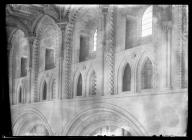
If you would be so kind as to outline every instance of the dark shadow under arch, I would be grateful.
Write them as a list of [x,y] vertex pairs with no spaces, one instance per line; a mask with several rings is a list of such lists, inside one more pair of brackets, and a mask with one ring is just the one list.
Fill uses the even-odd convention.
[[42,100],[46,100],[47,96],[47,85],[45,81],[44,82],[43,87],[43,91],[41,92],[43,92],[42,96]]
[[122,80],[123,78],[122,91],[130,91],[131,89],[131,69],[129,64],[127,63],[124,69],[123,74],[123,76]]
[[141,89],[151,89],[153,87],[152,84],[153,70],[152,63],[150,59],[148,58],[146,59],[141,71]]
[[81,73],[78,78],[77,88],[76,92],[76,96],[82,96],[82,78]]

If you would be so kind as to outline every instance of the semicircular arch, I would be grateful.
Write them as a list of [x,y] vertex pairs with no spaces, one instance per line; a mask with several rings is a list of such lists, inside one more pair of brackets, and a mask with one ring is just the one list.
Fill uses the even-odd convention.
[[[148,135],[147,131],[144,128],[136,118],[131,114],[124,109],[118,106],[107,103],[98,103],[96,104],[95,104],[90,107],[88,107],[83,111],[76,115],[66,126],[63,130],[63,134],[69,136],[74,135],[78,136],[82,134],[85,134],[85,131],[90,131],[88,132],[94,131],[92,126],[90,126],[90,124],[94,124],[97,125],[97,123],[97,122],[106,121],[116,122],[118,126],[122,125],[123,124],[127,124],[122,127],[125,127],[127,129],[129,128],[133,135]],[[100,127],[101,123],[96,126],[94,127]],[[87,134],[85,135],[90,135],[88,134]]]

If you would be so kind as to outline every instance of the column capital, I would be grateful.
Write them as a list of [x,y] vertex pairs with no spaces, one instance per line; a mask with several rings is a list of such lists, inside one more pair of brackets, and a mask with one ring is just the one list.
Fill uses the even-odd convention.
[[62,31],[64,31],[68,22],[60,22],[62,23],[57,23],[57,24],[61,30]]
[[109,5],[104,5],[100,6],[102,10],[103,13],[106,14],[107,14],[109,9]]
[[171,21],[167,21],[162,23],[162,28],[164,31],[168,31],[168,30],[172,29],[172,22]]

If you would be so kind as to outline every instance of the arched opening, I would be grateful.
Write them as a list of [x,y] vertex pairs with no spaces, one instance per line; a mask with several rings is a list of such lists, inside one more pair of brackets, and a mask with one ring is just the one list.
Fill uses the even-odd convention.
[[[104,128],[109,127],[108,132],[110,132],[110,135],[122,135],[123,132],[125,136],[126,135],[130,134],[133,136],[143,136],[147,134],[147,133],[143,127],[134,116],[127,112],[125,110],[113,105],[104,103],[97,103],[99,104],[94,104],[85,110],[80,114],[76,117],[74,117],[64,131],[63,134],[67,136],[90,136],[99,135],[98,131],[100,128]],[[120,128],[122,128],[129,132],[126,133],[121,131],[125,131]]]
[[47,86],[46,82],[44,82],[43,89],[42,100],[46,100],[47,96]]
[[22,88],[20,86],[19,91],[19,103],[22,103]]
[[152,84],[153,70],[152,63],[148,57],[147,60],[145,62],[141,71],[141,89],[151,89],[153,87]]
[[122,91],[130,91],[131,89],[131,69],[129,64],[128,63],[125,67],[123,74],[123,78]]
[[23,78],[25,79],[27,75],[27,71],[29,64],[29,48],[28,39],[25,35],[25,34],[22,30],[14,28],[13,34],[11,36],[9,41],[10,45],[9,60],[9,72],[10,94],[9,92],[12,102],[12,104],[18,103],[19,94],[17,94],[19,91],[14,90],[17,89],[16,86],[19,78]]
[[81,73],[78,78],[77,88],[76,93],[77,91],[76,95],[78,96],[82,96],[82,78]]
[[106,126],[99,128],[89,135],[94,136],[131,136],[131,133],[125,129],[124,128],[120,128],[115,126],[110,125],[112,126],[107,125],[109,126]]
[[144,13],[142,19],[142,37],[146,37],[147,36],[152,35],[152,17],[153,13],[152,10],[153,12],[153,7],[151,6],[147,8]]
[[96,95],[96,76],[95,71],[93,71],[90,76],[89,85],[89,95],[92,96],[92,95]]
[[56,84],[55,78],[52,83],[51,90],[51,99],[55,99],[55,94],[56,94],[55,90],[56,86],[55,88]]
[[27,136],[48,136],[49,134],[48,130],[45,128],[46,127],[40,124],[34,126],[22,135]]

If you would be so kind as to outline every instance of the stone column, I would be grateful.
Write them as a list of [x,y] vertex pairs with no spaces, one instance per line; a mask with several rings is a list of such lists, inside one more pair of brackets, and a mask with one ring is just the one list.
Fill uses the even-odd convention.
[[171,75],[172,79],[172,84],[173,88],[177,89],[181,88],[182,70],[182,38],[182,6],[180,5],[174,5],[173,8],[173,17],[174,27],[172,33],[173,38],[172,43],[172,70]]
[[63,81],[65,81],[65,75],[63,73],[63,66],[64,56],[65,40],[65,31],[67,23],[68,22],[62,22],[64,23],[59,23],[58,26],[59,26],[62,33],[62,41],[59,57],[60,57],[59,62],[59,91],[58,95],[59,93],[58,98],[61,99],[66,98],[65,94],[63,93],[65,93],[63,87]]
[[29,68],[28,72],[29,78],[29,87],[28,85],[29,89],[28,90],[29,92],[27,96],[27,103],[33,102],[32,101],[32,87],[31,89],[32,81],[32,63],[33,55],[32,57],[33,51],[33,44],[35,37],[31,35],[31,36],[28,37],[29,45],[29,50],[30,48],[29,52],[30,51],[28,60],[29,62]]
[[63,80],[64,86],[63,97],[66,98],[72,98],[73,95],[72,94],[72,64],[72,44],[73,38],[74,26],[76,18],[79,12],[79,9],[77,9],[71,16],[70,14],[69,21],[66,26],[65,34],[65,38],[64,45],[65,43],[64,54],[64,67],[63,65],[64,82]]
[[165,54],[165,56],[164,61],[165,59],[164,63],[163,61],[164,65],[163,69],[165,78],[163,81],[164,83],[163,88],[168,89],[171,87],[170,79],[172,78],[170,76],[171,72],[170,74],[171,60],[170,62],[171,58],[171,33],[170,35],[171,31],[172,31],[170,22],[166,22],[162,27],[163,36],[163,40],[165,44],[165,46],[162,46],[163,52],[161,53]]
[[38,89],[37,85],[38,81],[39,63],[39,47],[40,43],[39,45],[40,41],[39,43],[40,40],[38,38],[40,37],[36,36],[35,36],[32,44],[33,48],[32,46],[32,63],[31,78],[31,102],[35,102],[39,101],[40,98],[38,94]]
[[114,37],[114,7],[108,7],[105,12],[107,12],[103,15],[107,17],[103,19],[105,20],[106,18],[105,31],[104,29],[105,34],[104,41],[105,42],[104,45],[104,95],[113,95],[114,93],[114,65],[115,61],[114,56]]
[[182,8],[182,70],[183,74],[182,75],[182,80],[181,78],[182,82],[182,88],[187,88],[188,86],[188,7],[187,5],[183,5]]
[[8,58],[8,60],[9,64],[8,66],[9,74],[8,72],[9,78],[9,90],[10,104],[13,105],[14,103],[14,95],[15,93],[13,91],[13,84],[14,86],[13,81],[13,74],[12,70],[13,71],[12,62],[11,58],[12,60],[11,46],[12,48],[11,43],[10,41],[7,41],[8,45],[7,43],[8,56],[7,54]]

